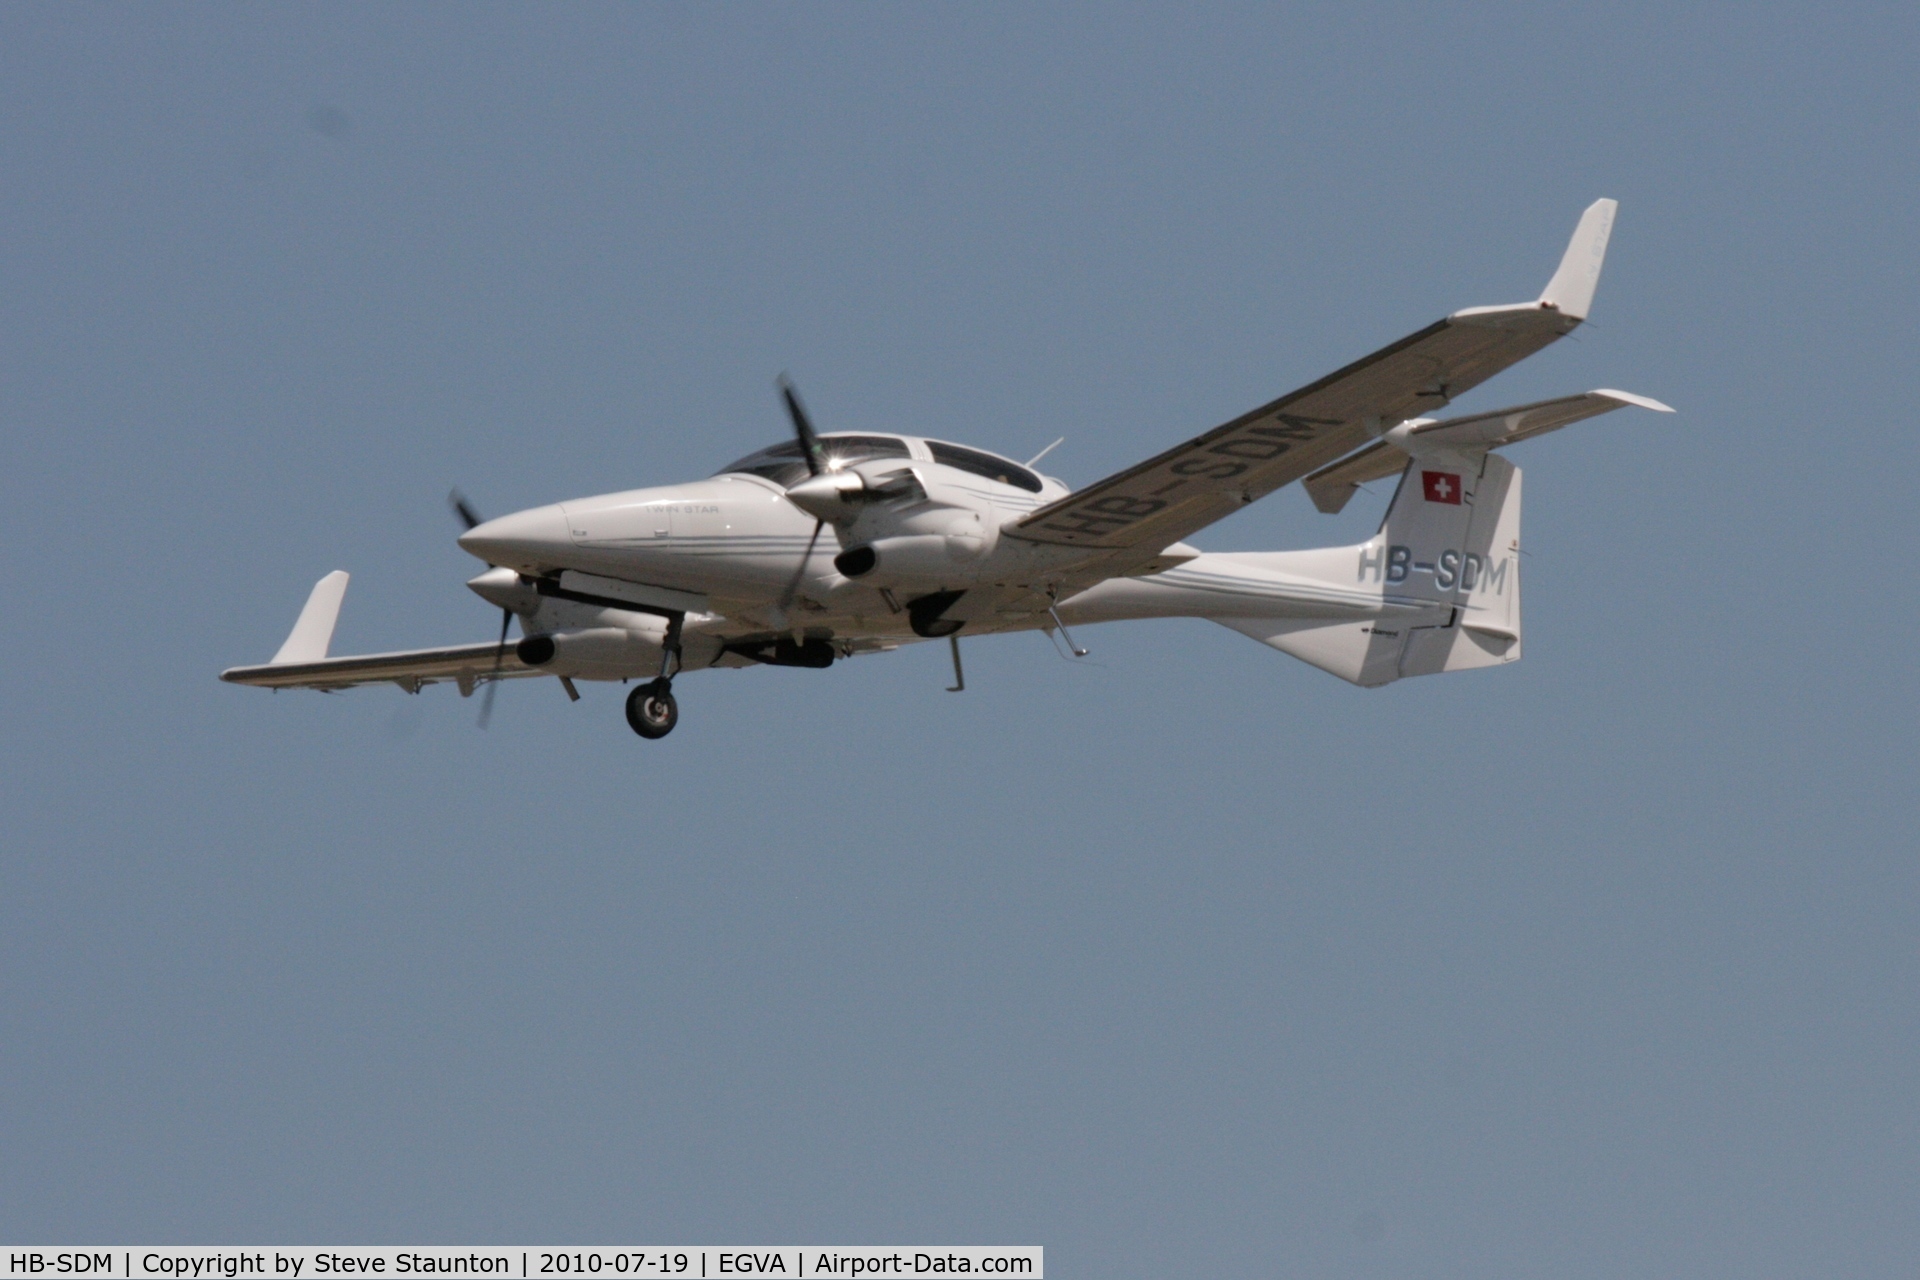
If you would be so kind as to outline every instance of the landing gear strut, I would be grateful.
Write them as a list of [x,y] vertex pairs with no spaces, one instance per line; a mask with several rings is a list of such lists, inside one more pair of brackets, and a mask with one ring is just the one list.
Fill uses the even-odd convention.
[[626,700],[626,717],[634,732],[649,740],[662,738],[672,731],[677,722],[677,704],[672,694],[669,679],[662,677],[633,689]]
[[669,615],[663,643],[660,673],[656,679],[633,690],[626,700],[626,717],[632,729],[643,738],[651,740],[662,738],[672,731],[678,719],[677,704],[671,692],[671,678],[681,667],[681,633],[686,615],[677,612]]

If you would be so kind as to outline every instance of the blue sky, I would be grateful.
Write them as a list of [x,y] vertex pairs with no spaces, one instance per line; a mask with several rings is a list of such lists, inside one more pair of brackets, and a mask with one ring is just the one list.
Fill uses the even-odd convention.
[[[1911,6],[105,7],[15,5],[0,13],[0,513],[12,656],[0,675],[0,1235],[160,1242],[821,1241],[1040,1243],[1058,1275],[1777,1276],[1911,1272],[1920,1242],[1912,505],[1918,115]],[[488,638],[496,616],[470,593],[443,495],[456,483],[486,512],[701,475],[785,432],[771,379],[790,369],[823,429],[921,431],[1025,457],[1065,434],[1048,468],[1083,485],[1462,307],[1533,297],[1585,204],[1605,194],[1622,208],[1591,324],[1460,402],[1468,410],[1610,385],[1661,398],[1679,414],[1618,413],[1526,445],[1526,661],[1366,692],[1200,621],[1090,628],[1081,665],[1027,635],[975,643],[959,698],[936,646],[836,666],[690,677],[672,739],[640,743],[608,688],[506,687],[488,732],[451,689],[272,695],[218,684],[219,668],[269,657],[321,573],[352,571],[337,652]],[[1294,489],[1196,537],[1211,551],[1354,542],[1380,517],[1380,495],[1324,518]]]

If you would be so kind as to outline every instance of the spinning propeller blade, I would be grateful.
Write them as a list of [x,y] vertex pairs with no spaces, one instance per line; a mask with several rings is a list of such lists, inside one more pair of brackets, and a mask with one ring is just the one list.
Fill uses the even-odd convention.
[[825,470],[825,454],[791,379],[784,372],[776,381],[790,417],[810,475],[818,476]]
[[499,682],[499,674],[506,650],[507,638],[513,615],[511,609],[502,609],[503,614],[500,637],[497,645],[492,676],[488,680],[479,715],[478,726],[482,731],[488,727]]
[[783,591],[776,606],[776,614],[779,621],[784,625],[788,611],[795,599],[821,532],[826,522],[817,519],[811,536],[794,574]]
[[[486,687],[478,717],[478,728],[485,730],[489,723],[499,682],[499,674],[504,661],[509,631],[513,617],[512,609],[503,608],[501,629],[491,675],[486,682]],[[456,487],[448,493],[449,505],[466,529],[470,530],[485,522],[482,518]]]
[[449,504],[466,529],[471,530],[484,522],[482,518],[467,501],[462,493],[457,488],[450,491],[448,498]]
[[[810,476],[820,476],[825,470],[825,453],[791,378],[783,372],[777,379],[777,385],[790,418]],[[776,618],[784,625],[789,610],[795,599],[821,532],[827,521],[818,517],[806,548],[793,576],[786,585],[776,605]]]

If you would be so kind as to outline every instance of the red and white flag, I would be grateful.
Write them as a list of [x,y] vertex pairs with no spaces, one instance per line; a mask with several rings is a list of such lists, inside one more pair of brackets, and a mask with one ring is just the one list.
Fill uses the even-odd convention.
[[1430,502],[1458,505],[1462,503],[1462,487],[1459,475],[1444,472],[1422,471],[1424,498]]

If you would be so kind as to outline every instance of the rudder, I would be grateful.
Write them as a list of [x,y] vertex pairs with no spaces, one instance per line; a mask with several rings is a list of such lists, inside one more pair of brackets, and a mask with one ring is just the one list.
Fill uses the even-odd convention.
[[1417,455],[1409,465],[1377,540],[1382,546],[1381,586],[1387,599],[1445,608],[1445,616],[1410,619],[1397,660],[1396,678],[1497,665],[1518,660],[1522,654],[1519,570],[1521,470],[1495,453]]

